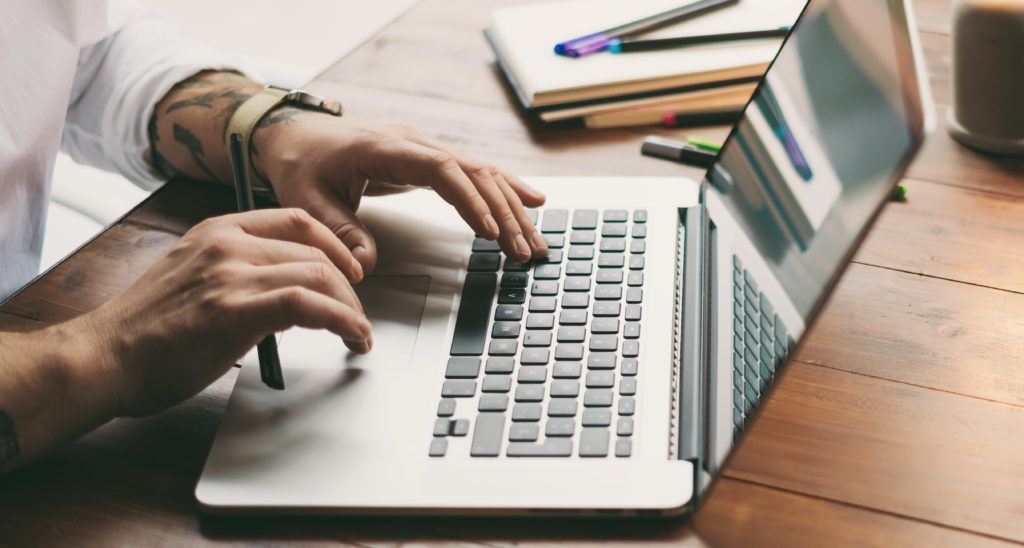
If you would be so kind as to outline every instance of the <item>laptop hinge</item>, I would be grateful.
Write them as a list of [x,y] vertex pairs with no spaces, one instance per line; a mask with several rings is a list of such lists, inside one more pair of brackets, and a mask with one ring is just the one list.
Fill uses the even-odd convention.
[[677,458],[694,461],[698,468],[703,455],[703,387],[705,374],[702,360],[704,352],[702,337],[704,321],[703,274],[704,249],[706,239],[704,206],[700,205],[680,211],[681,219],[682,255],[677,262],[682,271],[677,273],[677,294],[676,313],[678,325],[676,353],[679,361],[679,375],[676,399],[678,406],[676,437]]

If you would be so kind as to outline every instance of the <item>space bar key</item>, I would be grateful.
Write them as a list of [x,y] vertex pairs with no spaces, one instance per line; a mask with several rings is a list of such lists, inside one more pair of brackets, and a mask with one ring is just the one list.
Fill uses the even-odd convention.
[[451,356],[482,356],[489,323],[491,307],[497,283],[497,275],[493,273],[468,273],[465,280],[455,326],[451,347]]
[[542,443],[520,442],[510,442],[506,453],[508,457],[567,457],[571,455],[573,443],[571,439],[561,438],[548,438]]

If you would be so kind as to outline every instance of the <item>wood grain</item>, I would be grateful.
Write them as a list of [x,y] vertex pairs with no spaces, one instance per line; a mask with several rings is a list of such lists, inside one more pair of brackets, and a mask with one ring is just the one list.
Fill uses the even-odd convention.
[[725,474],[737,478],[964,529],[1019,542],[1024,542],[1024,408],[867,377],[795,362],[791,364],[779,386],[735,454]]

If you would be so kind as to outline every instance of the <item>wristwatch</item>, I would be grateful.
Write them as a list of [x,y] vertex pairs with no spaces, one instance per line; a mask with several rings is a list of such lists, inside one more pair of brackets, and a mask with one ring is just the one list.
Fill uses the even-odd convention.
[[272,110],[281,105],[290,105],[335,116],[342,116],[343,110],[341,103],[335,100],[328,99],[300,90],[290,90],[274,86],[267,86],[240,105],[230,118],[224,137],[226,147],[230,151],[230,140],[232,135],[237,133],[241,138],[241,149],[244,162],[245,176],[252,184],[253,192],[273,196],[273,191],[266,182],[252,178],[252,167],[250,153],[250,146],[252,134],[259,122]]

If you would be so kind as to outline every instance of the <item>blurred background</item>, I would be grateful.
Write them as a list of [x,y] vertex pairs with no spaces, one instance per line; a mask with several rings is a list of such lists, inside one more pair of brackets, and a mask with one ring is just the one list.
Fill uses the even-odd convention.
[[[273,84],[291,88],[301,87],[407,10],[416,0],[291,0],[285,4],[263,0],[138,0],[144,8],[164,15],[177,24],[186,35],[234,55],[246,67]],[[57,159],[40,269],[44,271],[94,236],[148,196],[148,192],[141,190],[120,176],[77,164],[68,155],[60,154]]]

